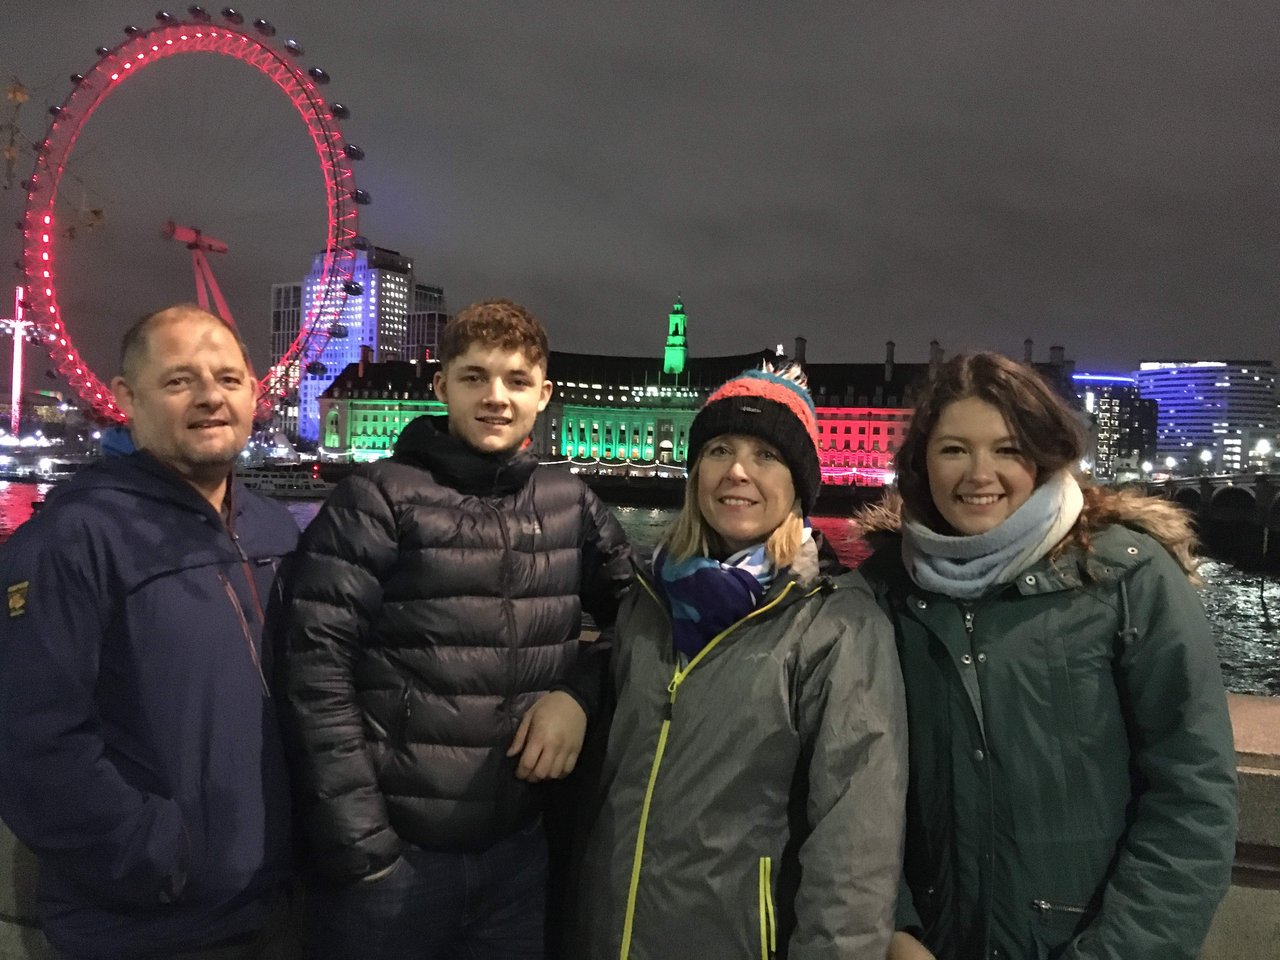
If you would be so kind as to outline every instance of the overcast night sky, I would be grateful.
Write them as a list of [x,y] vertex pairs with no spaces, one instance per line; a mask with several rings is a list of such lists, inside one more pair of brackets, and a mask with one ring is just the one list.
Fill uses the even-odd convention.
[[[362,210],[361,233],[413,257],[419,279],[444,286],[452,310],[480,297],[513,296],[546,322],[554,349],[657,355],[672,297],[684,295],[694,355],[740,352],[806,335],[811,359],[878,361],[892,338],[901,361],[923,361],[933,337],[949,352],[976,345],[1021,355],[1023,337],[1033,337],[1038,360],[1059,343],[1082,369],[1130,370],[1140,359],[1219,357],[1280,359],[1280,17],[1274,0],[928,4],[917,2],[662,2],[415,3],[249,0],[240,11],[270,19],[334,77],[327,94],[352,108],[343,133],[367,151],[356,177],[375,202]],[[303,126],[280,91],[244,64],[190,55],[149,66],[108,98],[87,126],[63,183],[63,222],[82,225],[58,244],[59,298],[81,352],[104,377],[122,326],[141,311],[193,294],[186,252],[158,236],[169,216],[227,240],[233,250],[213,265],[260,364],[266,360],[269,283],[300,279],[323,236],[323,200],[316,162]],[[69,93],[68,75],[94,64],[93,47],[121,42],[125,23],[151,28],[157,3],[48,0],[8,5],[0,38],[0,82],[16,75],[33,95],[17,116],[20,142],[43,137],[49,107]],[[16,184],[0,193],[0,261],[15,279],[23,193]],[[31,153],[20,156],[16,180],[30,175]],[[89,229],[90,209],[103,209],[105,224]],[[12,105],[0,100],[0,123],[13,118]]]

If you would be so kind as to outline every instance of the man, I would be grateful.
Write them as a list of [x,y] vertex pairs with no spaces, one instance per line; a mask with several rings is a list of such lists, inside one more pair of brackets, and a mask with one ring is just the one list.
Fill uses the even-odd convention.
[[536,455],[522,450],[553,389],[546,377],[547,339],[541,325],[519,305],[503,300],[475,304],[459,313],[445,328],[433,388],[448,408],[444,428],[423,417],[406,427],[390,459],[367,467],[341,483],[302,537],[297,568],[283,575],[289,602],[283,663],[301,821],[316,873],[329,883],[310,898],[314,957],[355,960],[541,958],[548,868],[538,781],[567,775],[575,763],[584,714],[566,693],[549,693],[575,661],[583,604],[601,624],[611,623],[630,568],[628,547],[617,521],[580,480],[566,473],[539,470]]
[[168,957],[233,959],[265,957],[270,908],[288,859],[289,799],[282,750],[267,681],[270,665],[261,640],[263,603],[279,558],[294,547],[298,530],[286,510],[253,494],[231,479],[232,467],[248,438],[257,390],[242,343],[224,320],[183,304],[141,319],[124,336],[120,374],[112,381],[113,396],[129,420],[134,452],[108,457],[78,475],[0,551],[0,583],[7,589],[8,609],[0,650],[0,817],[36,855],[39,867],[38,897],[43,931],[61,956],[75,960]]

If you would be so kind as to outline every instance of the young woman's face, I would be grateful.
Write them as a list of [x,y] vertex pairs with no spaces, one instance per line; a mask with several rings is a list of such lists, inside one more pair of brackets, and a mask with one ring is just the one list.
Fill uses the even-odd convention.
[[735,435],[723,435],[708,441],[700,454],[697,483],[698,506],[708,524],[719,534],[730,553],[766,540],[790,513],[796,498],[790,470],[774,446],[754,437]]
[[997,527],[1028,499],[1036,486],[1036,467],[1024,456],[1012,431],[998,409],[985,401],[972,397],[953,402],[944,408],[928,440],[926,461],[931,497],[943,519],[960,535],[981,534]]

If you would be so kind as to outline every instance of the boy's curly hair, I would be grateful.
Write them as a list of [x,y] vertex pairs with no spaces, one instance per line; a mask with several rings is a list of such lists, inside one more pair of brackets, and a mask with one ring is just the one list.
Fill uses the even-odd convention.
[[508,299],[497,299],[474,303],[461,310],[446,324],[440,340],[438,352],[442,367],[446,367],[476,343],[486,347],[522,351],[531,362],[542,367],[545,372],[549,350],[546,332],[540,322],[524,307]]

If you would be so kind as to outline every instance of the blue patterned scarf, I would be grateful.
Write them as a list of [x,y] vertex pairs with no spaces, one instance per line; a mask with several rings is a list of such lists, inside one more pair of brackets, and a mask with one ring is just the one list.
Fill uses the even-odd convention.
[[[722,561],[704,556],[694,556],[682,561],[674,561],[663,546],[655,551],[653,563],[655,578],[665,597],[672,617],[674,646],[677,653],[691,660],[718,634],[748,614],[757,607],[773,582],[777,572],[762,543],[745,548]],[[812,539],[812,532],[806,518],[804,540]]]

